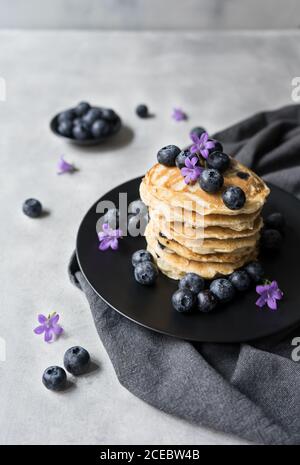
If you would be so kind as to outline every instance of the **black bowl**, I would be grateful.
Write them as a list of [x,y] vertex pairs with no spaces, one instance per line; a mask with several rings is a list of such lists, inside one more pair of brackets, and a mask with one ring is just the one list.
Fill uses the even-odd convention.
[[106,135],[101,137],[96,138],[92,137],[88,139],[83,140],[79,140],[74,138],[70,136],[64,136],[58,132],[58,119],[60,112],[54,116],[50,122],[50,128],[52,132],[56,135],[65,139],[75,144],[83,146],[89,146],[96,145],[105,141],[120,131],[122,124],[121,118],[117,115],[116,121],[111,122],[111,128],[110,132]]

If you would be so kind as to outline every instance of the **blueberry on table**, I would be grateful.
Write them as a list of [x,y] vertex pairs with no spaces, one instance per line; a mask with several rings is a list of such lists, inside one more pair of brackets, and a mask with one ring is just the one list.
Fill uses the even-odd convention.
[[266,227],[272,229],[276,229],[281,232],[283,232],[285,225],[285,220],[283,215],[279,212],[275,212],[267,216],[264,222]]
[[60,123],[64,121],[72,121],[74,119],[75,115],[73,108],[68,110],[64,111],[59,114],[58,117],[58,123]]
[[111,122],[115,121],[117,118],[117,116],[114,110],[112,109],[103,109],[102,108],[101,113],[103,119],[108,121]]
[[148,262],[152,262],[153,260],[153,258],[150,252],[146,250],[142,249],[141,250],[137,250],[137,251],[133,253],[132,258],[132,264],[134,267],[138,265],[139,263]]
[[182,288],[184,289],[178,289],[172,296],[172,304],[175,310],[182,313],[189,313],[193,311],[195,304],[196,298],[194,294],[188,289],[186,288]]
[[80,140],[85,140],[89,138],[90,136],[90,132],[87,125],[85,123],[81,122],[80,123],[74,126],[72,132],[73,135],[75,139]]
[[50,366],[45,370],[43,374],[42,381],[44,385],[47,389],[55,391],[59,391],[63,390],[66,386],[67,377],[64,369],[58,366]]
[[64,359],[64,365],[67,371],[75,376],[80,375],[86,372],[90,361],[90,355],[87,350],[80,346],[75,346],[70,348],[65,352]]
[[71,120],[67,120],[60,122],[57,129],[58,129],[59,134],[63,135],[68,137],[72,135],[73,124]]
[[223,192],[222,197],[224,203],[226,207],[232,210],[236,210],[241,209],[244,205],[246,201],[246,197],[244,192],[240,187],[236,186],[232,186],[230,187],[229,187]]
[[190,135],[194,134],[195,135],[198,137],[199,137],[205,132],[207,131],[202,127],[195,127],[190,131]]
[[189,289],[192,293],[197,294],[204,289],[205,285],[205,281],[202,277],[195,273],[187,273],[179,282],[179,289],[183,289],[185,288]]
[[136,107],[136,114],[141,118],[147,118],[149,115],[148,109],[147,105],[143,104],[141,104]]
[[191,154],[191,153],[187,148],[186,150],[182,150],[176,157],[175,162],[176,166],[180,169],[184,167],[185,167],[185,162],[186,158],[191,158],[196,155]]
[[263,268],[261,264],[260,263],[256,261],[257,262],[251,262],[245,266],[245,269],[251,278],[255,283],[258,283],[262,281],[264,277],[265,273]]
[[216,151],[209,153],[207,160],[207,167],[215,169],[222,173],[228,169],[230,165],[230,157],[226,154],[223,152]]
[[264,251],[275,251],[279,250],[282,244],[283,239],[281,233],[276,229],[266,229],[262,231],[260,241],[261,246]]
[[145,261],[137,264],[134,269],[134,272],[135,280],[139,283],[143,285],[153,285],[155,282],[158,276],[158,272],[157,268],[153,263],[149,261]]
[[219,191],[223,185],[224,181],[224,179],[221,173],[215,169],[207,168],[209,169],[204,169],[201,174],[199,180],[200,187],[206,192],[211,193],[215,193]]
[[31,218],[37,218],[41,216],[42,212],[42,206],[41,202],[35,199],[31,198],[24,201],[22,209],[24,214]]
[[84,102],[80,102],[74,110],[75,114],[78,116],[82,116],[91,108],[90,103],[82,101]]
[[98,108],[94,107],[93,107],[88,110],[88,112],[82,117],[82,121],[87,124],[88,128],[89,127],[98,119],[101,119],[102,117],[102,110]]
[[251,279],[248,273],[244,270],[237,270],[232,273],[229,277],[230,281],[237,290],[243,292],[249,289],[251,285]]
[[98,119],[92,124],[91,131],[92,134],[95,138],[102,137],[106,136],[110,131],[110,126],[108,122],[102,119]]
[[219,278],[214,280],[213,280],[210,285],[210,291],[218,298],[220,302],[228,302],[234,298],[235,294],[235,289],[233,285],[228,279],[224,278]]
[[218,300],[216,296],[209,290],[204,290],[200,292],[199,292],[197,296],[197,306],[198,310],[204,313],[207,313],[215,309],[218,303]]
[[175,166],[175,160],[181,151],[177,146],[173,145],[169,145],[160,149],[157,154],[157,159],[159,163],[169,167]]

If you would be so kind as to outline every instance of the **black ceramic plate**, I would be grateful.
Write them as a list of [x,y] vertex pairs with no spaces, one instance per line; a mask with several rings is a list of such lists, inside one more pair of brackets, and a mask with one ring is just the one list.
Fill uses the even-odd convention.
[[[145,287],[134,281],[131,256],[134,251],[145,247],[144,237],[133,238],[129,236],[121,240],[119,250],[98,251],[98,239],[96,233],[96,223],[100,216],[96,211],[96,204],[92,206],[81,223],[77,238],[77,256],[81,270],[92,287],[111,307],[126,317],[139,324],[155,331],[179,338],[196,341],[219,342],[239,342],[252,340],[275,333],[292,326],[300,320],[299,266],[300,262],[300,203],[297,199],[273,185],[270,185],[271,193],[264,211],[264,215],[274,211],[280,211],[284,214],[287,224],[284,244],[281,251],[272,258],[262,259],[268,278],[277,280],[284,293],[284,298],[279,304],[278,311],[272,311],[267,308],[259,309],[255,304],[257,297],[255,289],[238,297],[232,302],[209,314],[196,313],[187,315],[176,312],[171,306],[171,295],[177,288],[177,282],[168,278],[160,273],[158,280],[154,287]],[[128,203],[139,198],[140,177],[115,188],[98,200],[112,200],[118,207],[118,196],[120,192],[128,192]]]

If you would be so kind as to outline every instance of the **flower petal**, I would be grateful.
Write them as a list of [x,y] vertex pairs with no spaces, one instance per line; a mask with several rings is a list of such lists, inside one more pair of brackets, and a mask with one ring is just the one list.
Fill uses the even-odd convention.
[[196,145],[192,145],[189,150],[190,150],[191,153],[194,154],[192,153],[197,153],[198,151],[198,146]]
[[104,238],[100,244],[99,247],[100,250],[103,251],[107,250],[110,246],[111,238]]
[[256,287],[256,292],[261,295],[265,292],[267,291],[266,285],[259,285],[257,286]]
[[281,300],[283,297],[283,292],[279,289],[276,290],[272,292],[272,297],[273,297],[278,300]]
[[47,317],[45,315],[41,314],[39,314],[38,317],[38,322],[42,324],[46,322],[47,321]]
[[52,330],[53,328],[53,331],[57,336],[63,333],[63,328],[59,325],[53,325]]
[[207,159],[209,153],[207,149],[201,149],[201,152],[200,150],[202,157],[203,155],[203,158]]
[[213,141],[207,141],[205,145],[206,150],[207,149],[211,149],[215,147],[215,142]]
[[35,334],[42,334],[45,330],[45,326],[43,325],[39,326],[38,326],[33,330]]
[[50,317],[49,321],[49,325],[55,325],[58,321],[60,316],[58,316],[60,315],[55,313],[54,315]]
[[271,297],[270,296],[267,300],[267,304],[270,309],[272,310],[276,310],[277,308],[277,302],[275,298]]
[[118,240],[116,239],[112,239],[110,243],[110,247],[114,250],[117,250],[118,248]]
[[262,296],[258,298],[256,302],[256,305],[260,307],[261,309],[266,303],[266,299]]
[[45,331],[44,338],[45,342],[49,342],[51,341],[53,336],[52,335],[52,330],[50,329],[46,329]]

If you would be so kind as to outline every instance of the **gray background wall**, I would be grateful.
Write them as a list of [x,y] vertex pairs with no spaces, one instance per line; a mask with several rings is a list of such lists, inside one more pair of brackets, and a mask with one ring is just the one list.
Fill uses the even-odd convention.
[[247,29],[297,28],[300,24],[300,0],[0,0],[0,28],[48,28],[127,29]]

